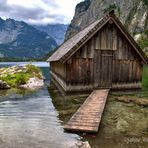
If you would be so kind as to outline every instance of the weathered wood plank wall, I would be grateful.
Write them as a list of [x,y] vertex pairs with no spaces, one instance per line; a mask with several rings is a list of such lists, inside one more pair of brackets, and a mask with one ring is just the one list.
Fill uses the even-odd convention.
[[142,77],[142,66],[140,58],[131,45],[114,24],[108,23],[78,50],[66,63],[67,64],[63,64],[59,62],[51,62],[51,67],[54,72],[61,76],[61,78],[65,81],[67,85],[75,86],[79,85],[86,86],[90,85],[95,87],[100,86],[98,87],[104,86],[104,87],[108,86],[111,87],[114,85],[118,84],[118,88],[120,87],[119,84],[126,84],[128,85],[132,83],[138,83],[141,81]]
[[51,71],[52,71],[56,74],[60,76],[58,77],[60,77],[64,80],[66,80],[66,64],[64,64],[58,61],[54,62],[51,62],[50,65]]

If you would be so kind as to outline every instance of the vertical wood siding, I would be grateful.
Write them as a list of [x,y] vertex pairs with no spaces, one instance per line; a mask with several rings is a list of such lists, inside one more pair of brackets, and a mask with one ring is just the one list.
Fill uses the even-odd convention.
[[57,61],[58,62],[51,62],[50,64],[50,68],[52,72],[53,72],[59,77],[63,80],[66,80],[66,65],[62,63]]
[[115,84],[124,84],[137,83],[141,81],[142,77],[142,67],[141,60],[131,45],[127,40],[122,34],[117,27],[113,24],[108,23],[78,50],[65,64],[63,64],[59,62],[52,62],[51,65],[51,69],[61,76],[66,82],[67,85],[74,85],[72,86],[82,85],[84,86],[91,85],[95,87],[99,86],[99,87],[103,86],[104,87],[110,87]]
[[76,58],[78,59],[72,58],[74,59],[69,59],[71,60],[67,62],[66,71],[67,79],[66,77],[67,84],[78,85],[86,85],[93,84],[93,61],[92,59],[84,58]]

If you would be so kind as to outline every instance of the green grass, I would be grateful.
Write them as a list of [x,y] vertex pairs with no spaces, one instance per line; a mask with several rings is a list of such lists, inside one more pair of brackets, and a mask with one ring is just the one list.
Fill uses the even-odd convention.
[[148,66],[144,66],[143,70],[143,74],[142,83],[143,89],[147,89],[148,91]]
[[[0,77],[0,80],[6,81],[11,87],[17,87],[23,84],[26,84],[29,79],[33,77],[42,78],[42,74],[41,70],[37,67],[33,65],[29,64],[27,65],[26,66],[26,72],[20,72],[12,74],[11,75],[6,73],[7,74],[3,77]],[[3,70],[6,70],[7,72],[7,68],[3,68]],[[0,72],[2,72],[2,68],[1,70],[0,68]]]
[[39,78],[42,78],[42,74],[41,69],[31,64],[30,64],[26,65],[26,66],[28,70],[27,71],[28,74],[35,76]]
[[10,74],[6,75],[8,76],[2,77],[0,79],[7,82],[10,86],[15,87],[19,86],[19,85],[27,83],[27,82],[31,76],[30,74],[26,73],[15,73],[17,74],[8,75]]

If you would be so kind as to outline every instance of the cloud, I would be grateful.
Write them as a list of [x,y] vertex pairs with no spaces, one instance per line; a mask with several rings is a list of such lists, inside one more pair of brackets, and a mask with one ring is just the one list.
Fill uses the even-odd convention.
[[2,11],[8,11],[9,7],[8,5],[7,7],[7,1],[5,0],[1,0],[0,3],[0,11],[4,12]]
[[74,11],[76,4],[83,0],[71,0],[68,4],[68,0],[0,0],[0,17],[4,18],[4,19],[8,18],[12,18],[18,20],[24,21],[31,24],[39,24],[58,23],[69,23],[71,20],[74,14]]

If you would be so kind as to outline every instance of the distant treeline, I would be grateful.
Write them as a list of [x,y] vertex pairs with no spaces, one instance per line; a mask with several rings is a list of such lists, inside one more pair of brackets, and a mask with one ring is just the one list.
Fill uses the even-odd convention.
[[15,58],[3,57],[5,58],[0,58],[0,62],[32,62],[41,61],[45,61],[45,59],[41,58],[43,59],[38,59],[30,58],[32,59],[28,58],[30,59],[24,58],[25,59],[19,58]]
[[41,58],[21,58],[7,57],[0,57],[0,62],[31,62],[42,61],[46,61],[53,53],[54,52],[58,49],[57,48],[51,51],[43,57]]

